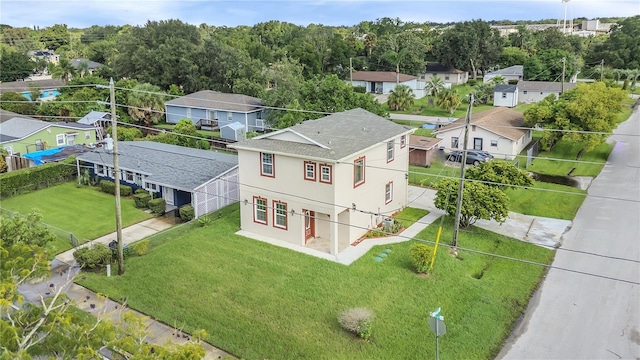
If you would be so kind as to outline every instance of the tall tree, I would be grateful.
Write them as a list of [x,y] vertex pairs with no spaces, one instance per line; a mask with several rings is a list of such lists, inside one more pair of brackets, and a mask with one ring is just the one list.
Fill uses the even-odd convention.
[[504,47],[502,53],[499,60],[500,67],[504,68],[509,67],[515,65],[523,65],[526,60],[529,56],[529,55],[526,51],[516,47]]
[[128,112],[134,120],[145,125],[147,135],[149,132],[149,128],[163,116],[164,108],[164,97],[159,87],[146,83],[137,85],[128,92],[127,99]]
[[0,54],[0,81],[7,82],[21,80],[30,75],[33,71],[35,67],[35,63],[30,60],[26,55],[18,53],[2,47]]
[[415,98],[415,95],[410,87],[406,85],[398,85],[390,92],[387,103],[389,107],[393,110],[398,111],[402,111],[407,109],[413,106]]
[[443,91],[445,88],[444,82],[441,78],[436,76],[432,76],[426,84],[425,86],[425,90],[428,96],[437,97],[439,93]]
[[586,62],[591,63],[595,63],[604,60],[605,64],[614,68],[627,69],[640,69],[640,15],[636,15],[622,20],[612,27],[609,37],[602,43],[595,43],[589,49],[585,58]]
[[455,89],[451,88],[449,89],[445,89],[439,93],[436,102],[437,106],[449,112],[451,116],[461,103],[461,98]]
[[67,84],[71,78],[77,74],[76,68],[72,65],[71,61],[66,58],[61,58],[57,65],[52,63],[49,64],[49,72],[53,78],[58,78],[62,79]]
[[40,38],[40,42],[42,42],[47,49],[51,50],[55,50],[62,46],[70,43],[71,38],[66,24],[55,24],[54,26],[48,27],[41,32]]

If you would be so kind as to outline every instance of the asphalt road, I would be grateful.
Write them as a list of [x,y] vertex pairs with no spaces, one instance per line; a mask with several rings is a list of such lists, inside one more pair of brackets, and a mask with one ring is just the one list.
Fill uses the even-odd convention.
[[[628,282],[640,283],[640,113],[637,108],[631,118],[618,127],[611,139],[617,142],[602,173],[595,179],[588,190],[589,194],[575,218],[572,229],[565,235],[565,239],[553,262],[553,266],[629,281],[624,282],[555,269],[551,269],[543,283],[532,299],[524,317],[497,358],[502,359],[640,359],[640,285]],[[562,249],[578,250],[604,255],[596,256],[567,251]],[[636,136],[622,136],[629,133]],[[611,257],[628,259],[628,261]]]

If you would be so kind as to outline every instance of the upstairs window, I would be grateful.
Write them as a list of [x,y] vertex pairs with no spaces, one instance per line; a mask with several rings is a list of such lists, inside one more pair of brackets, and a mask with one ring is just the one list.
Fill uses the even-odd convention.
[[309,162],[305,161],[304,164],[305,168],[305,172],[304,177],[305,180],[316,181],[316,164],[313,162]]
[[332,182],[332,166],[327,164],[321,164],[320,167],[321,172],[320,175],[320,182],[325,183],[331,184]]
[[385,185],[385,204],[386,204],[390,203],[393,199],[393,182],[390,182]]
[[401,138],[400,143],[400,147],[403,148],[406,146],[406,135],[402,135]]
[[357,158],[354,162],[354,187],[356,187],[364,183],[365,181],[365,157]]
[[387,143],[387,162],[390,162],[394,160],[394,141],[392,140]]
[[263,176],[274,177],[275,172],[274,167],[274,155],[269,153],[262,153],[260,154],[261,158],[261,175]]

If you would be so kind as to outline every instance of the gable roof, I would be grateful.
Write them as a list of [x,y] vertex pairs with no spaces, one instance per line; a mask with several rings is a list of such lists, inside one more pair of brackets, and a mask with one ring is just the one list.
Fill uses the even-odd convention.
[[517,86],[515,85],[499,84],[494,87],[494,92],[498,92],[513,93],[517,91]]
[[233,144],[227,147],[238,149],[286,154],[291,156],[324,159],[335,161],[360,152],[370,147],[393,138],[399,135],[411,133],[413,129],[398,124],[360,108],[333,114],[316,120],[308,120],[294,126]]
[[409,138],[409,146],[414,149],[429,150],[433,148],[439,144],[442,140],[442,139],[430,137],[415,135],[411,134]]
[[502,69],[500,69],[489,73],[486,75],[504,75],[519,76],[523,76],[523,65],[515,65]]
[[[558,92],[562,91],[563,86],[561,82],[534,81],[526,81],[522,80],[517,83],[519,91],[537,91]],[[573,88],[577,86],[577,83],[564,82],[564,89],[565,91]]]
[[[525,128],[524,121],[524,114],[506,107],[495,107],[495,108],[472,114],[470,118],[470,124],[474,125],[496,134],[500,135],[513,141],[517,141],[530,130]],[[433,132],[435,134],[461,129],[465,124],[465,118],[463,117]]]
[[9,92],[26,92],[31,91],[30,83],[31,85],[38,88],[41,90],[46,90],[55,89],[59,87],[64,85],[64,81],[61,79],[45,79],[43,80],[37,80],[22,81],[6,82],[0,83],[0,93]]
[[[389,71],[358,71],[354,73],[353,72],[352,77],[354,81],[360,81],[383,82],[396,82],[396,73]],[[417,77],[409,75],[403,74],[399,74],[399,82],[404,82],[412,80],[417,79]]]
[[0,127],[0,133],[2,136],[2,142],[25,138],[50,127],[55,126],[78,130],[95,130],[95,128],[89,125],[79,124],[72,122],[48,122],[22,117],[14,117],[4,122],[3,121]]
[[239,112],[251,112],[258,111],[264,108],[264,103],[261,99],[241,94],[235,94],[225,93],[209,90],[203,90],[168,101],[164,104],[168,105],[207,109],[232,111]]
[[[122,171],[132,171],[149,175],[146,179],[151,182],[185,191],[192,191],[201,185],[221,175],[238,166],[238,156],[216,152],[148,141],[118,141],[119,166]],[[78,160],[113,167],[113,162],[112,152],[107,152],[106,148],[98,148],[91,152],[85,153],[77,157]]]
[[105,112],[92,110],[86,115],[82,118],[77,121],[77,123],[82,124],[94,125],[97,121],[106,120],[111,120],[111,115],[109,112]]
[[464,73],[464,71],[456,69],[455,67],[451,66],[447,66],[437,62],[427,62],[425,68],[425,73]]
[[71,60],[71,64],[74,68],[78,68],[81,63],[86,62],[88,65],[88,69],[96,69],[100,67],[104,66],[104,64],[89,60],[90,59],[84,59],[80,58],[82,59],[73,59]]

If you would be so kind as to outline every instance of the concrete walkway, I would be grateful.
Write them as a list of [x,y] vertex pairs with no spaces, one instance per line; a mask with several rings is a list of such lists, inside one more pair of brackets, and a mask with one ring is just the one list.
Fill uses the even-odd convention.
[[[77,307],[96,316],[109,316],[117,323],[126,311],[133,313],[144,318],[149,334],[145,340],[150,343],[165,345],[169,342],[182,344],[190,340],[190,335],[177,330],[171,326],[150,318],[117,302],[107,299],[99,299],[95,293],[79,285],[73,283],[73,278],[80,273],[72,254],[77,248],[57,255],[52,264],[51,277],[29,284],[25,284],[19,287],[19,291],[28,302],[39,303],[41,299],[50,297],[60,289],[71,299]],[[124,243],[129,244],[143,239],[169,228],[175,224],[175,218],[165,216],[149,219],[122,229]],[[205,360],[235,358],[224,351],[214,347],[205,342],[200,342],[205,350]],[[117,237],[115,232],[80,245],[80,247],[89,246],[96,243],[107,244]],[[112,269],[112,275],[116,273],[118,269]]]

